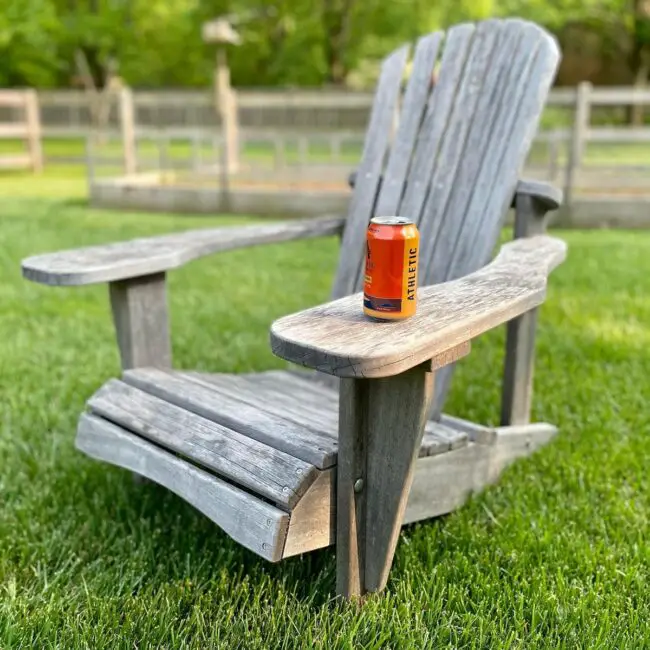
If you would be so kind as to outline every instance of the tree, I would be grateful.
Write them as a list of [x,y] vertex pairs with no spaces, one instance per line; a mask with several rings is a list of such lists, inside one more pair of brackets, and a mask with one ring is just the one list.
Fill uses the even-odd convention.
[[60,37],[60,27],[58,23],[55,10],[50,0],[5,0],[0,16],[0,87],[23,86],[53,86],[58,82],[58,61],[57,44]]
[[[646,88],[650,75],[650,0],[632,0],[631,14],[628,18],[631,38],[629,57],[629,63],[634,75],[634,86],[642,88]],[[631,107],[629,113],[629,121],[634,124],[642,124],[644,119],[643,105],[638,104]]]
[[624,62],[636,84],[643,87],[650,78],[650,0],[348,0],[162,0],[0,0],[0,85],[66,86],[79,81],[79,67],[74,61],[82,56],[97,89],[106,83],[110,67],[116,67],[127,84],[135,86],[209,86],[213,67],[212,52],[201,40],[201,24],[224,14],[239,20],[236,26],[244,42],[229,53],[233,82],[237,86],[312,85],[356,83],[371,83],[381,58],[404,41],[412,41],[428,31],[449,26],[460,21],[481,19],[491,16],[519,16],[540,23],[561,37],[570,26],[573,35],[584,30],[597,35],[604,51]]
[[327,71],[327,81],[336,84],[344,83],[349,71],[346,59],[347,52],[350,41],[352,23],[356,0],[321,0],[321,19],[323,27],[323,46]]
[[63,69],[62,73],[68,77],[67,82],[82,81],[78,62],[81,56],[87,64],[90,73],[97,88],[102,88],[109,79],[109,72],[118,69],[131,29],[131,14],[132,2],[128,0],[52,0],[60,26],[60,33],[58,46]]

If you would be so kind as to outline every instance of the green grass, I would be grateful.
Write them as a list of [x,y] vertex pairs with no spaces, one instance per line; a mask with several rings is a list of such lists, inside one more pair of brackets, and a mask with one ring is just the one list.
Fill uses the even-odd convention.
[[47,166],[43,172],[36,174],[26,171],[11,171],[3,170],[0,174],[0,203],[9,197],[40,198],[58,198],[62,200],[73,199],[79,200],[87,196],[87,183],[84,171],[80,167],[70,166]]
[[[187,139],[177,139],[161,144],[152,139],[138,139],[138,154],[141,167],[145,169],[156,169],[165,164],[185,165],[189,167],[194,154],[192,142]],[[60,173],[83,175],[85,168],[86,150],[84,140],[77,138],[53,139],[43,139],[43,150],[47,169],[56,169]],[[93,150],[93,158],[96,162],[96,171],[102,175],[118,175],[122,173],[121,169],[115,168],[114,161],[120,161],[123,154],[121,143],[113,138],[95,144]],[[244,141],[241,146],[242,159],[255,163],[274,163],[276,156],[274,145],[271,141],[262,139]],[[331,162],[331,153],[326,134],[320,138],[311,135],[305,157],[312,163]],[[343,141],[337,161],[353,165],[359,160],[361,153],[361,142]],[[283,150],[284,162],[289,163],[297,163],[302,160],[297,137],[287,137]],[[219,161],[219,153],[208,141],[203,141],[198,144],[197,151],[204,161],[215,163]],[[24,151],[25,147],[23,142],[18,140],[0,140],[0,155]],[[101,162],[103,160],[111,160],[111,166]]]
[[[335,553],[328,549],[272,566],[239,546],[188,505],[156,485],[135,486],[128,473],[87,459],[73,448],[75,422],[89,394],[119,371],[105,286],[57,289],[24,282],[19,275],[20,258],[34,253],[212,224],[237,223],[246,219],[147,215],[90,210],[77,198],[25,198],[34,182],[15,179],[22,196],[2,194],[0,218],[0,648],[441,648],[641,648],[650,646],[650,553],[649,549],[650,469],[650,234],[606,231],[558,233],[570,243],[570,259],[554,274],[540,322],[534,417],[559,424],[561,436],[538,454],[511,467],[497,484],[448,517],[409,527],[402,533],[387,591],[361,606],[333,602]],[[177,366],[211,371],[240,372],[284,367],[268,350],[268,326],[275,317],[326,300],[337,257],[337,241],[333,238],[231,252],[196,262],[170,275],[174,354]],[[449,404],[449,411],[490,424],[498,420],[503,331],[482,337],[459,367]]]

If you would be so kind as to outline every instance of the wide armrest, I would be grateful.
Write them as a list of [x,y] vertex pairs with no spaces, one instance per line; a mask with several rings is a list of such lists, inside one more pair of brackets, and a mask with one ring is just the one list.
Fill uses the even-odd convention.
[[527,179],[523,179],[518,182],[513,200],[512,207],[516,207],[516,201],[518,196],[529,196],[540,203],[547,211],[557,210],[561,205],[563,200],[563,194],[562,190],[547,182]]
[[342,217],[316,218],[237,227],[229,227],[195,230],[122,242],[45,254],[28,258],[22,261],[23,276],[32,281],[50,285],[82,285],[120,280],[157,273],[177,268],[192,260],[217,252],[260,244],[331,235],[340,232],[346,220]]
[[445,354],[467,345],[476,336],[518,316],[542,303],[546,293],[547,276],[566,257],[566,244],[559,239],[541,235],[506,243],[492,262],[477,272],[454,281],[420,288],[418,292],[418,307],[416,315],[403,321],[375,321],[362,314],[362,293],[350,296],[279,319],[271,327],[270,339],[273,352],[284,359],[340,377],[362,377],[375,378],[395,375],[430,359],[444,358]]

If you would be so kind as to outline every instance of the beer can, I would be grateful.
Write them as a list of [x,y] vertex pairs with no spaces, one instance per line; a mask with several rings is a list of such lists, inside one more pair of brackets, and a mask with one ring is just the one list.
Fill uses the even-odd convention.
[[417,273],[419,246],[419,235],[416,225],[408,218],[390,216],[392,217],[376,217],[371,220],[367,232],[367,242],[363,308],[366,315],[383,320],[395,320],[407,318],[415,314],[417,301]]

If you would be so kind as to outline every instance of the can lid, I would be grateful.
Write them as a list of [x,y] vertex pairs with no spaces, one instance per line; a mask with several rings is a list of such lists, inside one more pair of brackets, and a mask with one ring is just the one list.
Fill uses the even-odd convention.
[[382,217],[373,217],[370,222],[374,224],[380,225],[401,226],[408,225],[412,225],[414,222],[410,219],[406,217],[396,216],[386,216]]

